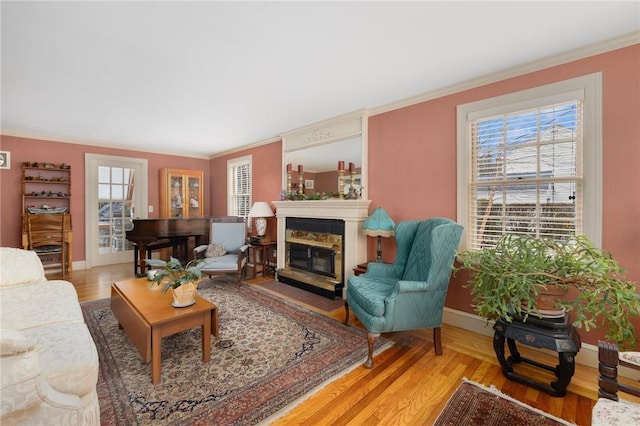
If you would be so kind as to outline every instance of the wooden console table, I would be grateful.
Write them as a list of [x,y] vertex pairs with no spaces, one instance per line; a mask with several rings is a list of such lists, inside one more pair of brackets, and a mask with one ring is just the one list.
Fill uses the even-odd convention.
[[[575,357],[581,346],[580,337],[575,328],[569,323],[569,315],[565,314],[564,318],[554,319],[540,319],[530,315],[525,322],[522,318],[514,318],[512,323],[500,318],[494,326],[494,349],[504,375],[509,379],[528,385],[553,396],[560,397],[564,396],[575,370]],[[532,347],[548,349],[558,353],[559,364],[553,367],[522,357],[516,348],[516,342]],[[547,384],[528,378],[514,372],[513,365],[521,362],[555,373],[557,380]],[[505,338],[511,355],[505,359]]]

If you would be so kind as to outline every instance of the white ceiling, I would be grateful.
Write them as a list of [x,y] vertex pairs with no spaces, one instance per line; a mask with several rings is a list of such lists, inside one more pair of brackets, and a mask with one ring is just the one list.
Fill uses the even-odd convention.
[[83,143],[204,157],[276,137],[279,133],[362,108],[373,108],[557,54],[640,30],[640,1],[576,2],[264,2],[112,2],[77,1],[65,2],[1,1],[2,70],[1,125],[3,133]]

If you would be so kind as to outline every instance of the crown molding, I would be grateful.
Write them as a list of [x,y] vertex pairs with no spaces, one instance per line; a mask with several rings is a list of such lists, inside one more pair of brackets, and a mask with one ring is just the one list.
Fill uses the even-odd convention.
[[210,155],[208,158],[209,160],[221,157],[251,149],[270,144],[282,141],[282,138],[278,136],[279,137],[274,137],[253,143],[245,145],[214,154]]
[[162,152],[155,150],[133,149],[129,147],[126,147],[97,142],[72,140],[49,136],[4,130],[0,130],[0,136],[15,137],[27,139],[33,139],[45,141],[80,145],[91,146],[135,152],[158,154],[206,160],[210,158],[205,155],[197,156],[199,155],[190,155],[178,152]]
[[516,67],[510,68],[452,85],[370,109],[369,117],[398,109],[472,89],[518,76],[571,62],[626,47],[640,43],[640,30],[622,36],[567,51],[560,54],[529,62]]

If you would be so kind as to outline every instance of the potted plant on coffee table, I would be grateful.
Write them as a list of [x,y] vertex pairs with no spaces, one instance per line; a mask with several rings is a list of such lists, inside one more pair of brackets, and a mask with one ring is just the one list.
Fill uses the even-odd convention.
[[180,260],[171,256],[168,261],[157,259],[145,259],[146,264],[157,268],[152,280],[155,285],[162,285],[162,291],[163,293],[171,289],[174,300],[171,306],[178,307],[184,307],[189,306],[195,303],[194,296],[202,276],[201,271],[203,259],[193,259],[183,266]]
[[551,308],[570,311],[573,326],[587,330],[601,326],[607,330],[606,338],[624,347],[633,347],[637,339],[634,327],[630,320],[631,316],[640,315],[640,295],[634,283],[623,278],[623,271],[610,254],[598,248],[585,236],[570,237],[564,240],[505,234],[494,247],[466,251],[459,254],[457,270],[466,269],[471,272],[471,279],[465,286],[470,287],[473,298],[473,305],[477,313],[489,320],[505,319],[510,322],[514,316],[526,319],[531,314],[542,318],[549,307],[539,307],[538,302],[541,295],[551,289],[559,289],[564,296],[551,296]]

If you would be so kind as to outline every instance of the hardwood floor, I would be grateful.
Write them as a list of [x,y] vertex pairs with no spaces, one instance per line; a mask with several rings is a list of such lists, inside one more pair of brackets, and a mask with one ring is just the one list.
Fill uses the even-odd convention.
[[[374,368],[370,370],[360,366],[350,373],[328,385],[280,419],[273,425],[431,425],[463,378],[494,386],[508,395],[551,414],[580,425],[590,425],[592,408],[597,397],[597,370],[578,364],[566,396],[562,398],[552,397],[527,386],[505,379],[494,354],[491,338],[454,327],[444,325],[442,330],[443,356],[434,356],[431,330],[423,330],[384,334],[396,344],[374,359]],[[76,286],[80,301],[92,300],[109,297],[111,282],[133,276],[133,264],[128,263],[85,270],[75,270],[66,278]],[[557,364],[557,355],[553,352],[522,347],[522,356],[551,365]],[[546,382],[550,375],[523,364],[519,372]],[[338,320],[344,320],[344,309],[338,309],[330,315]],[[351,314],[351,325],[360,326],[355,316]]]

